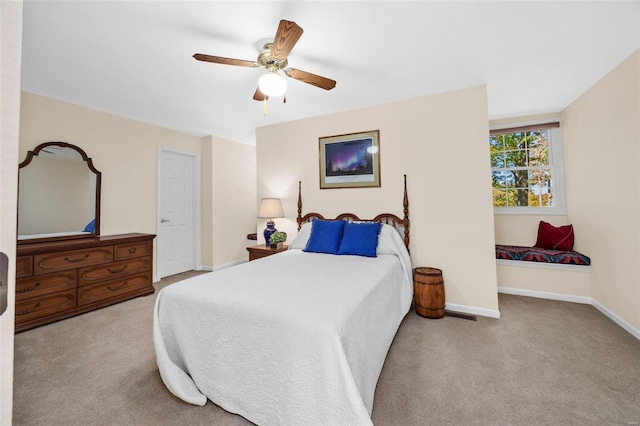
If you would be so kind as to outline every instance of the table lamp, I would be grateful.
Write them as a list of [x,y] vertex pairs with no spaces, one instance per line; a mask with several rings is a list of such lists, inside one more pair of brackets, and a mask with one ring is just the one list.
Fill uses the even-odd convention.
[[263,198],[261,201],[258,213],[258,218],[264,219],[268,219],[264,233],[265,240],[266,246],[270,245],[269,239],[272,233],[276,232],[275,226],[273,219],[276,218],[280,218],[284,217],[283,208],[282,210],[281,200],[277,198]]

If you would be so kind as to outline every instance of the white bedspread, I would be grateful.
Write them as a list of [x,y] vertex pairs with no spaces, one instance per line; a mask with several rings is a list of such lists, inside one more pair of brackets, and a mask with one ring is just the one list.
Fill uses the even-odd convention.
[[160,373],[165,384],[174,395],[192,404],[205,405],[207,398],[227,410],[262,425],[329,425],[370,424],[375,388],[390,345],[403,318],[409,310],[413,293],[410,261],[403,246],[396,254],[384,254],[374,258],[307,253],[294,250],[189,279],[166,287],[158,294],[154,314],[153,336]]

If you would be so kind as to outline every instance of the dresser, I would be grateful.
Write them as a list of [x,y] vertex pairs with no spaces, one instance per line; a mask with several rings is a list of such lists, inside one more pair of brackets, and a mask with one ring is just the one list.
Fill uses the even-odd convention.
[[15,314],[15,330],[18,332],[77,315],[136,297],[153,294],[152,275],[153,240],[156,235],[131,233],[125,234],[74,239],[62,241],[21,244],[17,246]]

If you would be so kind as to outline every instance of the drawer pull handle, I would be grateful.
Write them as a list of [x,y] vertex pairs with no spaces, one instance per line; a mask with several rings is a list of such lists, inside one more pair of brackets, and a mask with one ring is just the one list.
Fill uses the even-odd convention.
[[126,280],[123,284],[117,287],[113,287],[109,286],[107,288],[112,291],[115,291],[120,289],[126,286],[128,283]]
[[75,263],[83,261],[89,257],[90,255],[91,254],[87,253],[82,257],[77,259],[71,259],[68,257],[64,257],[64,260],[71,263]]
[[34,286],[32,287],[19,290],[19,292],[27,292],[35,290],[41,285],[41,282],[36,282]]
[[42,303],[38,303],[31,309],[30,309],[20,312],[16,313],[19,315],[23,315],[28,314],[33,312],[42,305],[40,304]]
[[106,269],[108,270],[108,272],[115,274],[123,272],[127,267],[127,265],[124,265],[121,269],[117,270],[113,270],[110,268]]
[[129,251],[130,254],[134,254],[137,250],[137,248],[133,247],[134,248],[130,248]]

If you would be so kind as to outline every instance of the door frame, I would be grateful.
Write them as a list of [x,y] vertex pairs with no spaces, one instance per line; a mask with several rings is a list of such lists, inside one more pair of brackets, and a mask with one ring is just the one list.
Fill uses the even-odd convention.
[[162,181],[162,161],[164,153],[183,155],[191,158],[193,164],[192,173],[193,184],[192,187],[193,192],[192,197],[193,202],[192,209],[193,231],[193,270],[200,270],[201,266],[199,262],[200,256],[200,179],[200,155],[196,153],[178,150],[166,147],[158,146],[157,165],[157,189],[156,220],[156,241],[157,265],[156,269],[157,277],[153,279],[155,283],[162,278],[160,262],[160,244],[162,244],[160,233],[160,227],[162,199],[161,183]]

